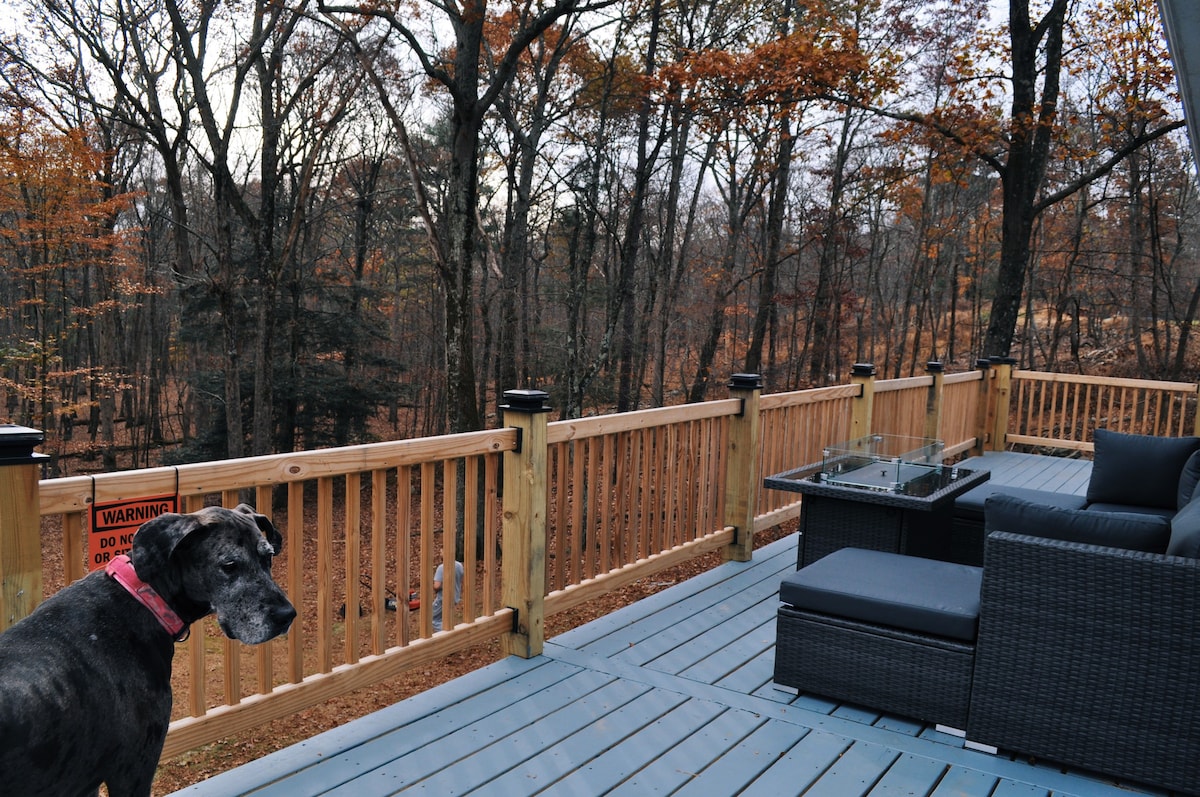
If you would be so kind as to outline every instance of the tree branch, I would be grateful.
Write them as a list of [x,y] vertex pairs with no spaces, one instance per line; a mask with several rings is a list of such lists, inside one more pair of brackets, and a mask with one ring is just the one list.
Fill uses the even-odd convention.
[[1135,137],[1110,155],[1108,159],[1091,171],[1081,176],[1054,192],[1046,195],[1034,204],[1034,215],[1038,214],[1047,208],[1068,197],[1101,178],[1143,146],[1173,131],[1186,127],[1186,121],[1179,119],[1168,123],[1148,133]]

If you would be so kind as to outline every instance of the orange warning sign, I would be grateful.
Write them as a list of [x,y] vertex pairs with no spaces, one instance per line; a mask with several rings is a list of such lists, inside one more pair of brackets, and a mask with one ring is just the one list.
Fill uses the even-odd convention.
[[177,494],[172,494],[102,503],[95,503],[91,506],[88,545],[89,570],[94,570],[104,567],[112,558],[129,552],[134,534],[143,523],[165,512],[177,512],[179,502]]

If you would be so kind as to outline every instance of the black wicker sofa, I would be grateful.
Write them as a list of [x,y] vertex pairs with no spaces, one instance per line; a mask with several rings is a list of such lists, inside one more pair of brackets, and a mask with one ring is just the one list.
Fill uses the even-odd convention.
[[[1004,495],[1069,511],[1064,517],[1079,511],[1131,513],[1160,517],[1160,533],[1165,540],[1170,519],[1189,502],[1200,475],[1199,437],[1162,437],[1123,433],[1098,428],[1093,435],[1094,448],[1093,461],[1085,495],[1056,490],[1051,487],[1017,487],[992,479],[956,498],[953,510],[956,548],[960,553],[956,560],[978,565],[983,563],[983,548],[986,531],[984,522],[985,506],[993,496]],[[1023,456],[1044,461],[1062,461],[1053,457],[1033,455]]]
[[[904,555],[857,551],[842,556],[841,571],[805,573],[824,559],[785,579],[777,628],[775,683],[959,728],[973,742],[1187,794],[1200,794],[1200,489],[1200,438],[1148,438],[1097,432],[1097,456],[1085,506],[1036,501],[1037,495],[996,493],[985,500],[983,568],[940,562],[913,565]],[[947,616],[915,625],[910,618],[914,604]],[[979,585],[975,628],[961,625],[971,618],[971,574]],[[826,586],[851,597],[819,595]],[[873,606],[862,612],[863,593]]]
[[987,537],[980,601],[981,611],[966,730],[969,740],[1190,794],[1200,793],[1200,602],[1200,559],[995,531]]
[[1095,458],[1085,510],[1067,509],[1000,494],[986,499],[984,564],[980,600],[981,609],[966,736],[974,741],[1191,794],[1200,793],[1200,567],[1200,438],[1150,438],[1097,430]]

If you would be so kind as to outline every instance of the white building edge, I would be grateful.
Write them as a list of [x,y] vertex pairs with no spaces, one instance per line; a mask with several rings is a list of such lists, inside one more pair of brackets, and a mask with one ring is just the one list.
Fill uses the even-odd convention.
[[1196,118],[1200,111],[1200,2],[1196,0],[1158,0],[1183,104],[1194,159],[1200,170],[1200,121]]

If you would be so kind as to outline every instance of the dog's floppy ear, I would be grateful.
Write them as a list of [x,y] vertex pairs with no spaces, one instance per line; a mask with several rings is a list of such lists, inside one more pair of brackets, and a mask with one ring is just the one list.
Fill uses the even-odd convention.
[[270,520],[264,515],[259,513],[252,507],[243,503],[235,507],[235,511],[250,515],[272,547],[275,555],[279,555],[283,546],[283,537],[275,528]]
[[140,526],[135,534],[130,555],[135,571],[142,580],[148,582],[155,580],[165,573],[172,554],[181,541],[190,533],[199,527],[199,522],[192,516],[173,513],[165,513],[148,521]]

